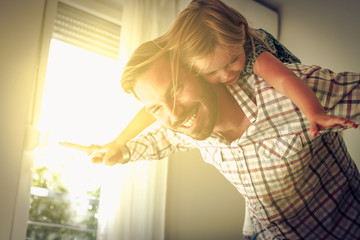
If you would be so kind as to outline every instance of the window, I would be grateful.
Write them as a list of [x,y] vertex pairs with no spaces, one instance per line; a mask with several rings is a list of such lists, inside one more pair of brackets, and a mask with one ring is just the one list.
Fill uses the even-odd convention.
[[[121,68],[131,52],[143,42],[160,35],[160,30],[168,27],[176,15],[168,9],[175,9],[173,1],[160,1],[156,4],[143,0],[136,1],[90,0],[45,0],[43,32],[39,49],[39,63],[28,122],[19,182],[17,190],[16,206],[11,233],[11,240],[24,239],[28,228],[28,239],[86,239],[90,236],[99,239],[164,239],[167,166],[167,161],[143,161],[110,167],[100,167],[89,164],[86,154],[59,146],[57,141],[68,141],[86,145],[94,143],[103,144],[115,138],[140,108],[132,96],[123,94],[120,86]],[[75,11],[79,10],[85,12],[74,16],[96,16],[103,23],[107,21],[121,28],[120,58],[109,56],[107,50],[88,48],[87,44],[78,45],[75,41],[71,42],[54,35],[59,6],[66,6]],[[54,211],[59,205],[67,210],[74,208],[81,211],[77,213],[71,212],[71,219],[67,221],[52,220]],[[29,233],[36,226],[48,231],[37,235]],[[169,21],[158,21],[157,16],[168,16]],[[31,199],[42,200],[41,204],[32,202],[32,208],[29,212]],[[62,204],[55,205],[43,199],[60,202]],[[91,221],[79,218],[90,214]],[[34,151],[37,141],[40,137],[40,146]],[[37,215],[39,210],[49,215]],[[85,35],[85,40],[94,37]],[[66,188],[82,190],[70,191]]]
[[[43,91],[40,115],[37,126],[40,133],[40,146],[33,152],[34,163],[30,202],[29,216],[27,226],[26,239],[96,239],[98,219],[98,214],[102,168],[91,164],[85,153],[59,146],[58,141],[67,141],[85,145],[94,143],[101,144],[113,140],[139,108],[131,97],[121,92],[120,81],[122,63],[119,59],[120,32],[121,26],[61,2],[59,2],[57,8],[47,65],[46,78]],[[118,110],[119,106],[126,106],[127,116]]]

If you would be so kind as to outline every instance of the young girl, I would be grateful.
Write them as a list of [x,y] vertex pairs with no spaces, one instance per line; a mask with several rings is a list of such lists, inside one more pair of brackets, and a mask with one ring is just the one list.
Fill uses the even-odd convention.
[[[354,123],[346,119],[327,115],[325,111],[312,91],[302,80],[297,78],[287,67],[284,63],[296,63],[301,61],[268,33],[261,29],[256,30],[249,27],[245,18],[237,11],[218,0],[194,0],[181,13],[167,33],[157,40],[162,42],[161,46],[165,45],[164,50],[172,49],[174,53],[173,60],[175,66],[183,61],[192,70],[213,84],[242,84],[252,73],[266,80],[271,86],[291,99],[305,115],[310,122],[310,129],[314,137],[319,130],[330,127],[341,127],[346,126],[357,127]],[[156,120],[153,116],[142,109],[119,136],[112,142],[99,148],[106,153],[102,161],[107,162],[116,161],[119,147],[136,136]]]

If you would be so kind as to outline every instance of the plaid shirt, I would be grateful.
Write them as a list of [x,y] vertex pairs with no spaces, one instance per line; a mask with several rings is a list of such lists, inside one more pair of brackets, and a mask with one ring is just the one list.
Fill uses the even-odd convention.
[[[132,156],[132,161],[143,159],[160,159],[168,156],[171,152],[195,147],[199,148],[205,161],[216,167],[238,190],[245,198],[247,212],[244,227],[244,236],[254,236],[259,239],[360,239],[360,178],[358,169],[349,154],[339,131],[334,129],[323,130],[315,137],[311,136],[307,119],[289,99],[276,91],[264,80],[253,75],[241,85],[227,86],[251,122],[251,126],[245,132],[242,137],[232,142],[228,142],[219,134],[213,133],[211,137],[203,141],[196,141],[184,135],[160,128],[128,143]],[[314,90],[321,103],[330,114],[349,118],[359,123],[360,119],[360,74],[350,73],[335,73],[317,66],[306,66],[299,64],[290,64],[289,67]]]

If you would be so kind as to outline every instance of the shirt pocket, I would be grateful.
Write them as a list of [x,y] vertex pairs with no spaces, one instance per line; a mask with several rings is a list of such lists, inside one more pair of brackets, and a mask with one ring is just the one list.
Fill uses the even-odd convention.
[[261,158],[266,159],[287,159],[300,153],[304,148],[303,140],[300,134],[295,134],[291,135],[288,135],[276,137],[267,138],[262,140],[257,143],[257,151]]
[[280,136],[280,137],[267,139],[258,143],[257,147],[258,161],[260,165],[261,173],[257,175],[264,187],[267,186],[266,191],[262,200],[264,205],[270,207],[273,205],[271,198],[279,200],[288,198],[297,193],[295,187],[303,178],[306,168],[303,157],[306,151],[303,144],[303,138],[299,135],[295,134],[295,135]]

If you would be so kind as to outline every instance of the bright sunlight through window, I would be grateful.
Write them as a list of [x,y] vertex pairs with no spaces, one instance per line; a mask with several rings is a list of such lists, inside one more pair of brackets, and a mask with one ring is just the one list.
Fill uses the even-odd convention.
[[138,110],[139,106],[132,97],[123,93],[120,84],[121,71],[122,63],[85,50],[54,39],[52,39],[51,44],[39,124],[38,129],[41,135],[40,145],[34,152],[34,173],[27,233],[27,239],[41,239],[45,236],[54,236],[46,239],[96,239],[97,213],[100,190],[101,167],[91,163],[86,154],[81,152],[58,145],[61,140],[86,145],[107,143],[115,138],[135,114]]

